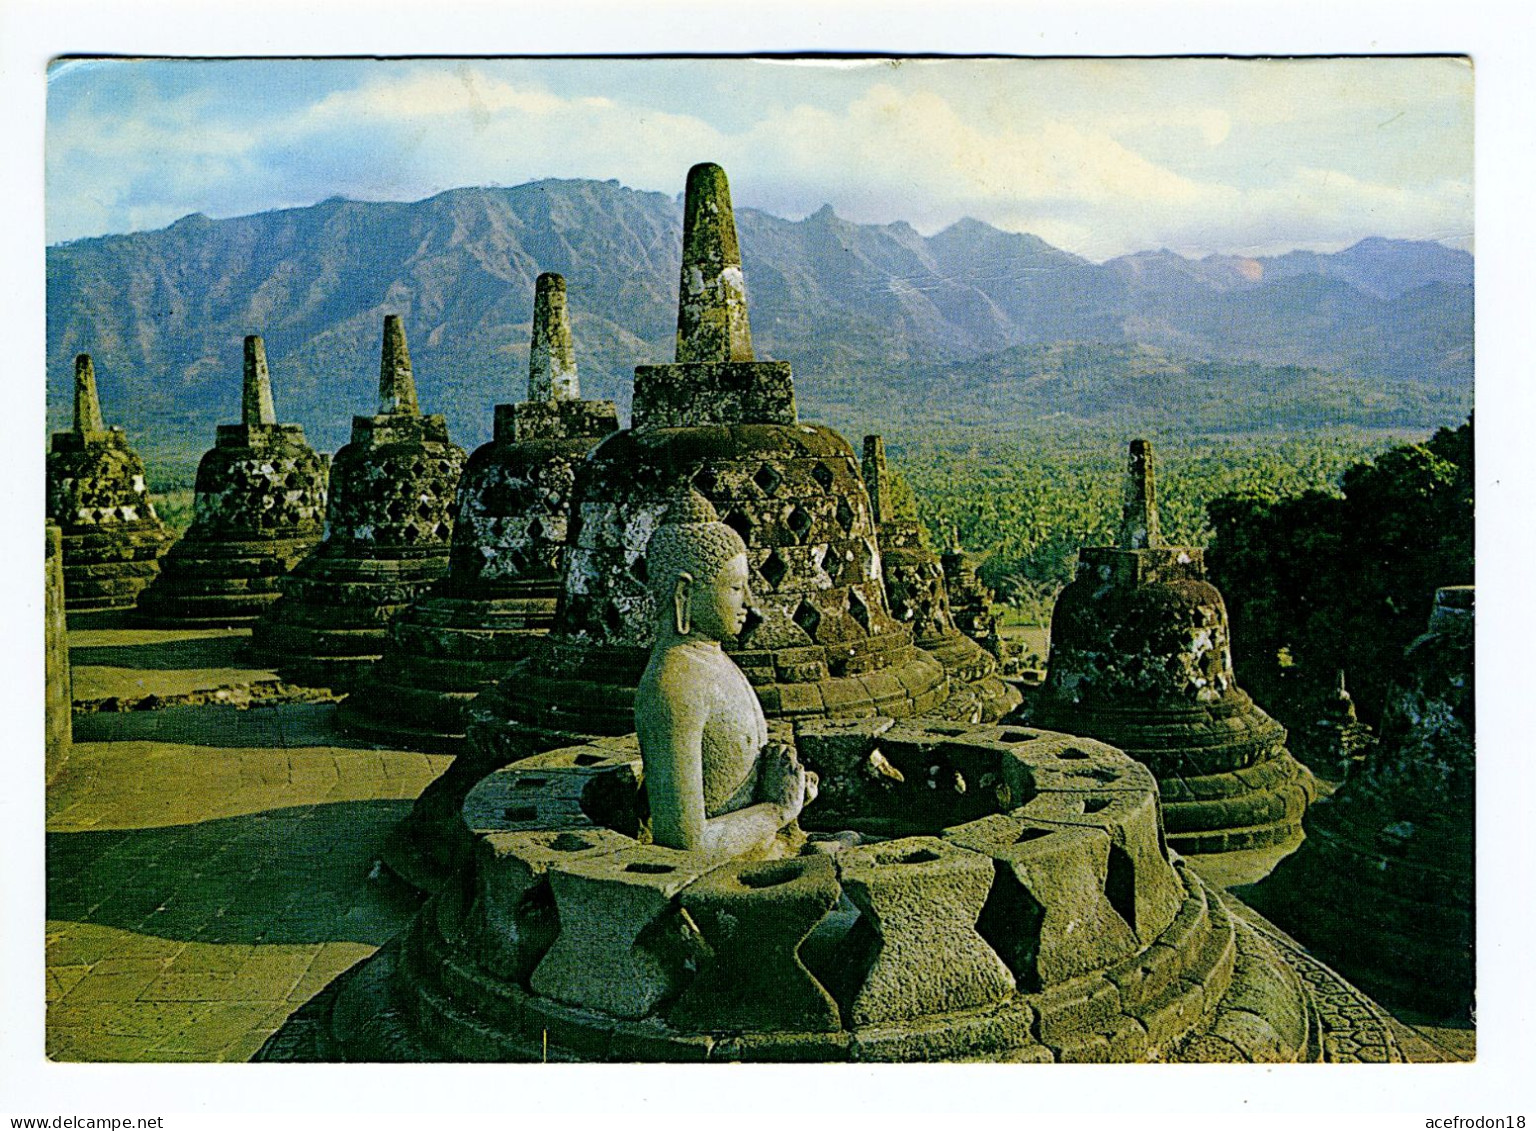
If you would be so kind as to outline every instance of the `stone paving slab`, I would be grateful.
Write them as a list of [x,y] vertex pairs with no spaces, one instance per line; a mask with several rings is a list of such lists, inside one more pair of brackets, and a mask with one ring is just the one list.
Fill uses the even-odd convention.
[[78,716],[82,731],[64,775],[48,795],[47,1054],[55,1060],[207,1061],[248,1059],[295,1009],[397,932],[416,909],[416,897],[373,871],[385,833],[409,810],[411,800],[449,763],[445,757],[368,747],[331,732],[332,704],[293,703],[246,709],[215,705]]

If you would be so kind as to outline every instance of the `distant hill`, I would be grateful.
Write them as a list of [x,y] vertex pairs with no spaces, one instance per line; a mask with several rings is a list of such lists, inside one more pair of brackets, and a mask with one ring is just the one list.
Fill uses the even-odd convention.
[[1305,432],[1350,426],[1398,431],[1422,430],[1426,421],[1462,419],[1470,409],[1470,397],[1462,391],[1402,378],[1368,378],[1315,367],[1222,360],[1192,360],[1153,346],[1064,342],[1019,346],[980,358],[917,366],[878,387],[845,388],[843,398],[827,395],[824,410],[833,425],[896,429],[913,426],[945,426],[990,420],[1031,427],[1053,424],[1076,431],[1087,425],[1132,431],[1211,433]]
[[[1472,256],[1437,244],[1373,239],[1331,256],[1299,251],[1273,258],[1188,260],[1166,251],[1127,256],[1097,265],[1030,237],[966,219],[928,238],[905,224],[859,225],[824,209],[799,222],[741,209],[738,218],[758,355],[793,361],[803,412],[838,416],[885,407],[972,425],[1023,413],[1126,417],[1144,411],[1247,424],[1378,423],[1428,427],[1464,417],[1472,388]],[[66,424],[73,354],[92,352],[108,417],[148,447],[207,448],[215,425],[238,415],[240,338],[253,331],[266,337],[281,418],[303,422],[317,446],[332,450],[346,439],[352,413],[372,411],[382,314],[403,315],[425,409],[446,414],[456,439],[470,447],[488,438],[493,404],[523,397],[534,278],[547,269],[566,275],[584,392],[626,403],[634,365],[671,359],[682,214],[678,200],[609,182],[543,181],[512,188],[460,188],[413,204],[342,201],[218,221],[191,215],[163,230],[77,241],[47,249],[50,425]],[[1229,407],[1213,414],[1199,394]]]

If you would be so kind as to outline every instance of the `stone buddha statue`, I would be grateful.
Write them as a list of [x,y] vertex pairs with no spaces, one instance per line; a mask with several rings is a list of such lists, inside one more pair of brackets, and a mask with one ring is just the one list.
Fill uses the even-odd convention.
[[793,853],[799,836],[796,821],[804,805],[816,798],[817,776],[804,770],[790,747],[769,741],[763,709],[748,679],[720,645],[743,631],[750,600],[746,546],[736,531],[721,522],[709,501],[690,488],[673,501],[647,547],[647,578],[657,608],[656,639],[637,691],[635,712],[655,844],[724,857],[748,854],[775,856]]

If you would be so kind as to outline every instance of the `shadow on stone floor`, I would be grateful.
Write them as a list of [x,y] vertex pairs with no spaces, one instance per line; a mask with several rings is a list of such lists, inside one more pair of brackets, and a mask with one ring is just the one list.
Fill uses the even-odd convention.
[[248,637],[223,635],[137,643],[73,645],[70,649],[70,661],[73,666],[102,666],[146,670],[244,669],[261,672],[267,669],[247,655]]
[[335,704],[331,702],[298,702],[271,706],[236,707],[231,705],[205,704],[123,712],[86,712],[73,716],[73,738],[76,743],[144,741],[229,749],[327,747],[362,750],[381,749],[377,743],[347,735],[334,725]]
[[129,630],[133,628],[133,610],[127,609],[66,611],[67,627],[70,631]]
[[280,809],[188,825],[126,830],[49,833],[47,839],[47,918],[97,924],[170,939],[223,944],[275,944],[344,941],[381,945],[403,927],[420,904],[417,894],[390,878],[369,879],[385,835],[412,808],[410,800],[369,800]]

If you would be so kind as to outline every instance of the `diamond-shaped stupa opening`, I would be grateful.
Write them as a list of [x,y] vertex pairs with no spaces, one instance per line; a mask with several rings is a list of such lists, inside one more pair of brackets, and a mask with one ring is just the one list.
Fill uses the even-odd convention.
[[816,628],[820,624],[822,617],[820,612],[809,601],[801,601],[792,615],[792,619],[801,629],[814,638]]
[[855,514],[845,498],[839,500],[835,515],[835,519],[845,534],[851,532],[856,518]]
[[830,491],[835,480],[835,473],[824,463],[818,462],[811,471],[811,476],[823,491]]
[[718,486],[718,480],[713,470],[706,466],[697,471],[692,479],[693,487],[707,498],[712,498]]
[[765,464],[760,466],[752,478],[755,484],[768,495],[773,495],[783,480],[782,474],[770,464]]
[[849,616],[864,629],[866,633],[870,631],[871,625],[871,616],[869,606],[857,590],[851,590],[849,594]]
[[759,571],[770,586],[776,590],[790,568],[779,552],[775,550],[761,566]]
[[748,515],[740,511],[733,511],[722,520],[724,524],[736,531],[744,543],[751,546],[751,536],[754,529],[754,524]]
[[786,519],[786,524],[800,543],[804,541],[814,525],[814,521],[810,513],[802,507],[796,506]]

